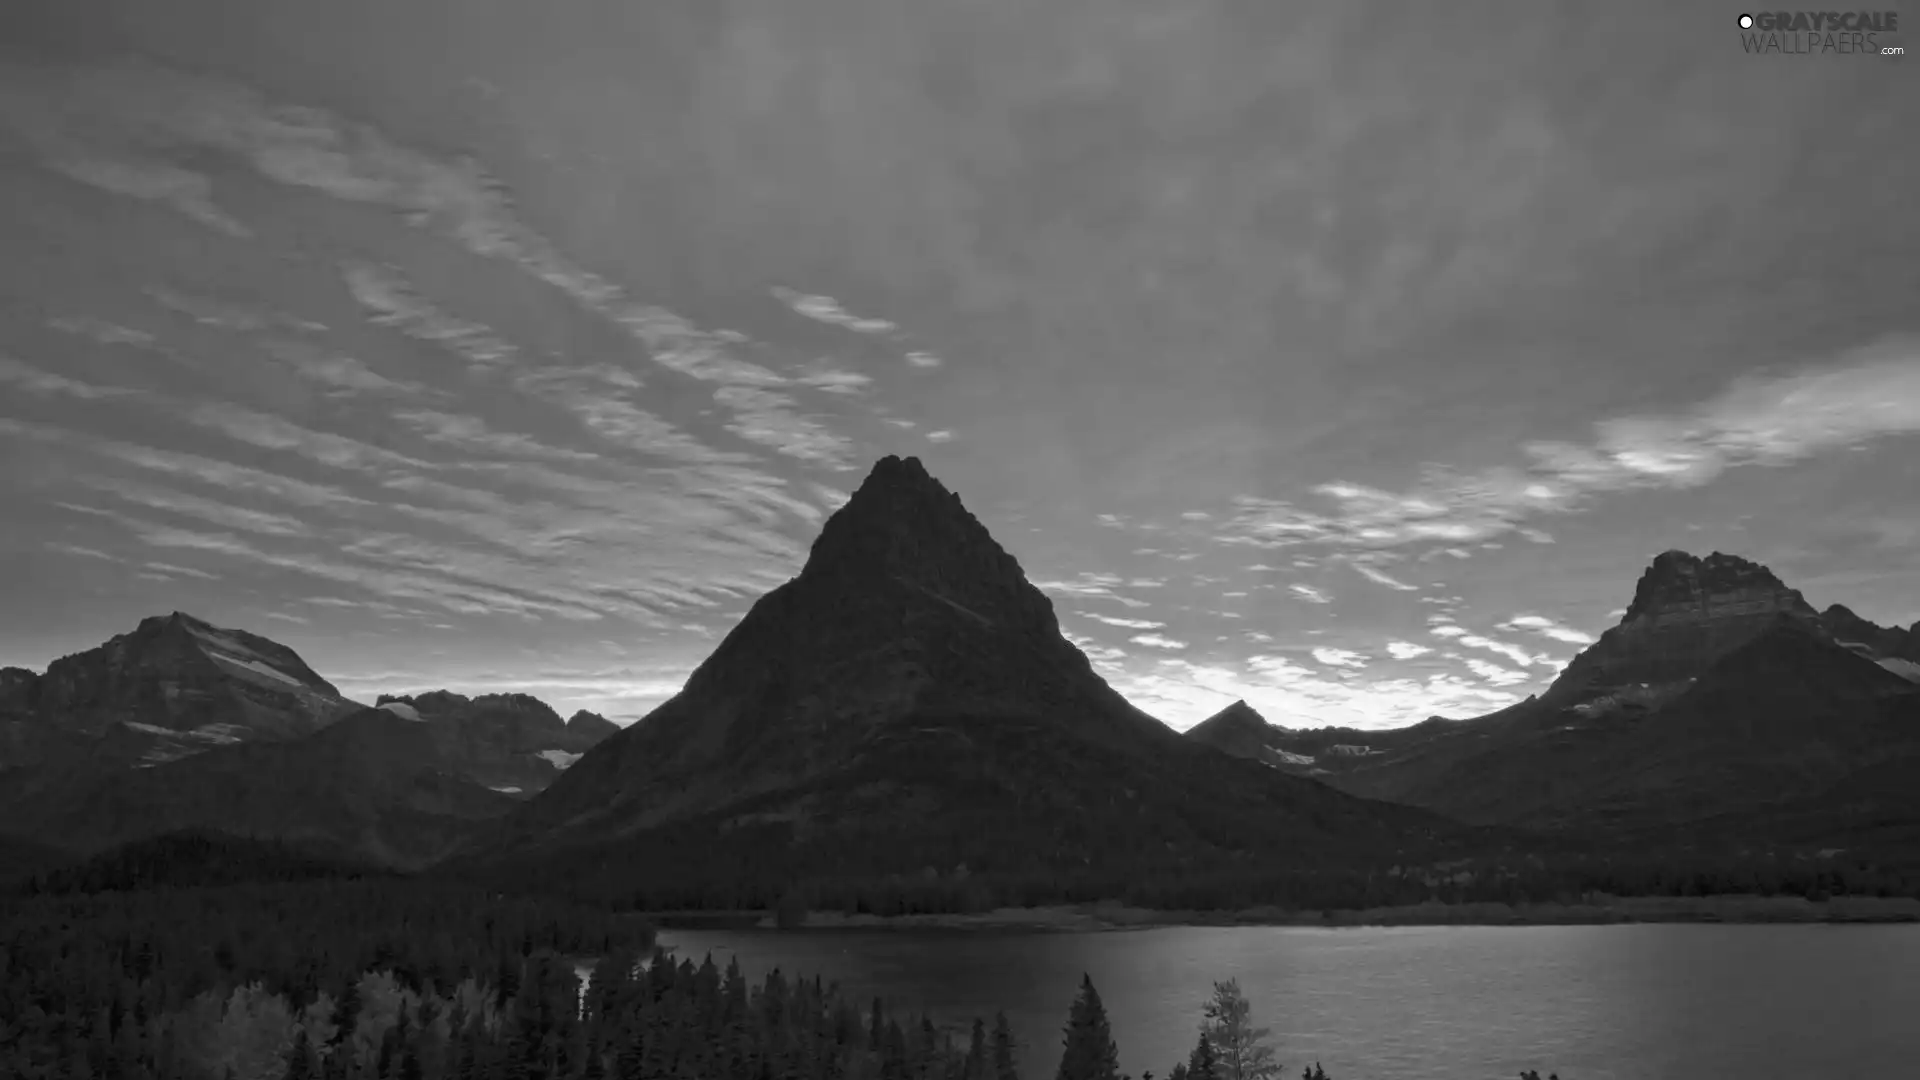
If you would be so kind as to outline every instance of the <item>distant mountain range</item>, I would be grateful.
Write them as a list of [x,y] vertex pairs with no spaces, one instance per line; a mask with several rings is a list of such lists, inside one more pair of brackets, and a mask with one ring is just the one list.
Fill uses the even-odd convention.
[[1020,897],[1177,895],[1189,883],[1214,881],[1225,899],[1254,877],[1345,875],[1349,895],[1376,895],[1380,874],[1546,850],[1806,853],[1851,849],[1920,850],[1920,628],[1877,627],[1838,605],[1819,612],[1764,567],[1731,555],[1664,552],[1645,571],[1621,622],[1576,656],[1544,694],[1487,716],[1380,731],[1284,728],[1239,701],[1180,736],[1124,700],[1061,635],[1052,605],[958,499],[911,458],[886,457],[824,526],[798,576],[762,597],[671,700],[625,730],[587,712],[565,720],[534,697],[437,692],[352,703],[283,645],[174,612],[37,673],[0,669],[0,848],[44,864],[49,844],[83,854],[167,834],[221,832],[292,845],[320,860],[361,860],[655,906],[767,906],[785,894],[824,904],[878,887]]
[[329,855],[417,868],[449,853],[480,820],[499,816],[545,787],[618,726],[585,711],[564,722],[549,706],[525,694],[466,697],[445,691],[381,699],[378,709],[348,700],[284,645],[177,613],[148,619],[99,647],[55,661],[44,675],[12,667],[0,673],[0,833],[86,852],[175,830],[206,828],[304,843]]
[[1818,612],[1762,565],[1717,552],[1703,558],[1670,550],[1652,560],[1621,622],[1576,656],[1544,694],[1491,715],[1460,721],[1436,719],[1393,731],[1295,730],[1270,724],[1241,702],[1187,732],[1190,739],[1364,796],[1421,805],[1463,821],[1650,843],[1720,843],[1849,847],[1874,830],[1920,839],[1920,630],[1878,627],[1837,605]]

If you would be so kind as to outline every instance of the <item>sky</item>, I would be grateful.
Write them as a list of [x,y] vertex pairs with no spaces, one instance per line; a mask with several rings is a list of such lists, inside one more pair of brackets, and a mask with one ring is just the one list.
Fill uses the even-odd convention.
[[1129,699],[1179,729],[1242,697],[1275,723],[1383,727],[1491,711],[1542,688],[1579,648],[1617,620],[1644,565],[1660,550],[1728,551],[1764,562],[1815,603],[1906,626],[1920,613],[1920,57],[1743,54],[1733,8],[1715,4],[1293,4],[1119,0],[654,0],[331,0],[11,0],[0,9],[0,507],[0,663],[36,668],[173,609],[284,641],[346,693],[519,691],[630,722],[668,696],[760,594],[796,573],[819,526],[881,454],[916,455],[965,502],[1055,603],[1063,629]]

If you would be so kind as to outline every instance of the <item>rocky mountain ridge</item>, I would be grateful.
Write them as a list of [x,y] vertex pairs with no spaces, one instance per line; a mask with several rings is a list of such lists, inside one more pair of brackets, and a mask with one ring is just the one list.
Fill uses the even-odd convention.
[[548,704],[530,695],[513,693],[468,697],[444,689],[413,695],[380,694],[375,707],[403,718],[423,723],[432,734],[444,759],[461,774],[500,793],[528,797],[543,790],[590,748],[619,730],[616,724],[583,710],[565,722]]
[[216,828],[308,844],[390,865],[420,866],[449,851],[469,827],[540,791],[618,726],[584,710],[565,722],[547,704],[525,694],[465,696],[443,690],[409,697],[383,696],[379,709],[348,700],[285,645],[177,612],[147,619],[96,648],[56,660],[44,675],[20,668],[0,669],[0,833],[87,850],[180,828]]
[[1575,657],[1545,693],[1489,715],[1465,720],[1432,719],[1406,728],[1377,731],[1264,729],[1257,758],[1364,796],[1408,802],[1470,822],[1578,829],[1646,829],[1647,839],[1683,835],[1695,815],[1712,815],[1722,828],[1737,829],[1741,812],[1774,814],[1778,836],[1820,827],[1831,837],[1871,816],[1867,804],[1847,793],[1848,776],[1876,777],[1873,790],[1888,790],[1889,778],[1907,768],[1920,783],[1920,666],[1908,660],[1912,632],[1876,626],[1838,605],[1821,612],[1759,563],[1716,552],[1704,558],[1669,550],[1651,561],[1620,623]]
[[224,745],[256,739],[291,739],[311,734],[361,706],[347,699],[286,646],[246,631],[221,628],[179,611],[143,619],[132,631],[113,637],[100,646],[54,660],[43,675],[12,667],[0,677],[0,724],[11,729],[11,740],[0,739],[1,769],[24,761],[30,743],[115,736],[132,752],[131,761],[151,766]]

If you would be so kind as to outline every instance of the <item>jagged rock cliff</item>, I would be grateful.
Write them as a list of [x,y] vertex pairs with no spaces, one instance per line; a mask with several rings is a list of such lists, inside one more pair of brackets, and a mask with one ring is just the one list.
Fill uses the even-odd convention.
[[377,707],[420,722],[428,728],[444,761],[463,775],[500,793],[526,797],[544,790],[584,753],[619,729],[614,725],[589,713],[576,714],[573,722],[564,722],[546,702],[527,694],[489,694],[470,698],[444,689],[413,695],[380,694]]
[[1623,620],[1576,656],[1542,698],[1548,705],[1564,707],[1605,697],[1649,703],[1677,692],[1718,658],[1747,642],[1783,617],[1821,633],[1818,615],[1797,590],[1789,588],[1767,568],[1741,557],[1715,552],[1702,559],[1676,549],[1659,554],[1641,577]]

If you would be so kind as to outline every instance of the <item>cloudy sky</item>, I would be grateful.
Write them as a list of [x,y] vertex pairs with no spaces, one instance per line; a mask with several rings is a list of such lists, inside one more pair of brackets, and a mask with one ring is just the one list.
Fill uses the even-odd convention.
[[1279,723],[1387,725],[1488,711],[1536,689],[1623,608],[1647,559],[1669,546],[1765,561],[1819,606],[1839,601],[1882,623],[1920,620],[1920,75],[1913,58],[1742,55],[1733,9],[1714,4],[1589,6],[835,0],[330,0],[8,0],[0,25],[0,662],[37,667],[174,608],[286,641],[345,690],[516,690],[630,719],[668,695],[757,595],[795,573],[822,521],[881,453],[918,454],[1053,596],[1064,627],[1124,693],[1179,728],[1242,696]]

